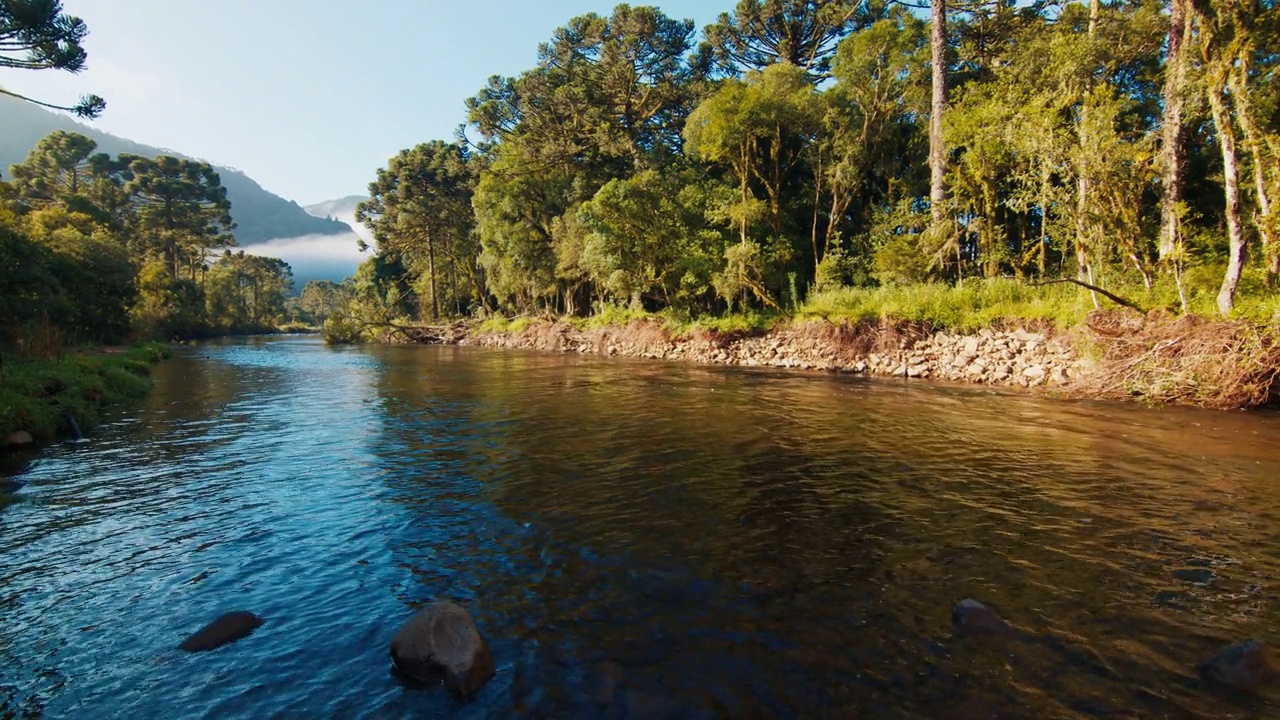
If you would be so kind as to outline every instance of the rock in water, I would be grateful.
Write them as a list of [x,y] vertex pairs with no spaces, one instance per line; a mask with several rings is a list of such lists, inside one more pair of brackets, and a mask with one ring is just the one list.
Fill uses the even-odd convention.
[[1276,684],[1280,677],[1280,662],[1275,653],[1265,642],[1254,639],[1249,639],[1231,645],[1197,667],[1200,674],[1211,681],[1242,690],[1253,691],[1263,687]]
[[395,667],[416,680],[427,682],[443,677],[446,687],[455,694],[465,697],[473,694],[495,674],[495,663],[487,643],[480,635],[470,615],[460,606],[447,602],[437,602],[420,611],[399,629],[391,644],[390,653]]
[[210,650],[246,637],[255,629],[263,624],[264,620],[250,612],[242,611],[234,611],[222,615],[186,639],[179,645],[179,649],[190,652]]
[[952,613],[952,622],[957,632],[963,635],[994,635],[1004,637],[1014,637],[1016,633],[1011,625],[994,611],[982,603],[971,598],[966,598],[958,603]]
[[30,432],[22,430],[9,433],[5,439],[3,446],[10,448],[17,448],[24,447],[34,444],[34,439]]

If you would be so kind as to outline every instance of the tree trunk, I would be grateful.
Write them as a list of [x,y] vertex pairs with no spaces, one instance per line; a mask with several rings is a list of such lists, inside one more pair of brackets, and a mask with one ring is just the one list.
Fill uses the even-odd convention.
[[814,179],[815,185],[811,233],[811,239],[814,261],[813,282],[817,282],[818,266],[822,259],[817,240],[818,234],[819,211],[821,202],[822,178],[822,152],[819,148]]
[[427,244],[428,258],[428,266],[430,281],[431,317],[434,320],[439,318],[439,312],[437,288],[437,277],[435,263],[434,243],[429,240]]
[[1238,52],[1237,61],[1229,72],[1229,89],[1243,135],[1243,141],[1251,157],[1257,207],[1254,223],[1260,237],[1267,275],[1268,286],[1274,286],[1277,274],[1280,270],[1280,256],[1276,253],[1272,213],[1271,183],[1269,183],[1269,171],[1275,174],[1279,159],[1267,157],[1262,129],[1258,127],[1249,91],[1250,62],[1253,49],[1251,43],[1246,43]]
[[[1089,224],[1087,220],[1091,187],[1090,159],[1096,155],[1093,148],[1087,147],[1090,143],[1092,132],[1089,126],[1089,106],[1092,82],[1085,89],[1081,108],[1078,134],[1081,147],[1081,156],[1077,171],[1076,246],[1078,279],[1085,279],[1091,275],[1091,270],[1088,249]],[[1090,16],[1088,28],[1088,37],[1091,43],[1095,38],[1097,23],[1100,12],[1100,0],[1090,0]],[[1094,297],[1095,307],[1099,305]]]
[[1242,273],[1245,249],[1245,240],[1242,218],[1239,178],[1239,163],[1236,150],[1236,137],[1231,115],[1226,105],[1224,79],[1216,72],[1211,71],[1207,80],[1207,96],[1222,152],[1224,167],[1224,187],[1229,245],[1229,262],[1217,300],[1219,312],[1224,316],[1229,316],[1233,310],[1235,293]]
[[1179,222],[1177,216],[1177,206],[1183,196],[1183,115],[1186,78],[1185,43],[1188,38],[1190,27],[1190,17],[1186,7],[1188,0],[1170,0],[1170,22],[1163,94],[1164,108],[1162,120],[1162,145],[1160,151],[1162,178],[1161,228],[1158,251],[1159,260],[1163,262],[1175,253],[1178,243]]
[[947,104],[946,54],[947,50],[946,0],[930,0],[931,15],[931,40],[932,94],[929,136],[931,222],[934,228],[940,227],[944,221],[946,154],[943,137],[943,118]]

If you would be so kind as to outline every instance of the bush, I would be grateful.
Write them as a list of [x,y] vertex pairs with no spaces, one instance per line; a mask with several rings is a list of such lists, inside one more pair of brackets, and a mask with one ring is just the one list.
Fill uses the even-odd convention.
[[151,386],[149,378],[150,366],[169,354],[168,347],[158,343],[142,343],[121,354],[86,353],[72,354],[60,359],[35,359],[7,360],[0,368],[0,436],[19,430],[26,430],[43,443],[70,432],[69,416],[84,430],[96,427],[100,410],[106,405],[144,396]]

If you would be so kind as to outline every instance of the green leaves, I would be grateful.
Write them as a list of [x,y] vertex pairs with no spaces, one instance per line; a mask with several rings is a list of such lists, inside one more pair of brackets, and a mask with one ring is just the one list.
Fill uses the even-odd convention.
[[704,45],[720,70],[731,76],[743,71],[757,71],[778,63],[786,63],[803,69],[817,80],[828,75],[837,45],[854,27],[869,4],[859,0],[739,0],[733,13],[722,13],[715,23],[706,28]]
[[[81,44],[89,31],[80,18],[64,14],[60,0],[0,0],[0,68],[27,70],[62,70],[78,74],[84,67],[88,55]],[[2,93],[47,107],[70,111],[81,117],[95,118],[105,109],[106,101],[95,95],[87,95],[75,106],[65,107],[35,100],[0,89]]]

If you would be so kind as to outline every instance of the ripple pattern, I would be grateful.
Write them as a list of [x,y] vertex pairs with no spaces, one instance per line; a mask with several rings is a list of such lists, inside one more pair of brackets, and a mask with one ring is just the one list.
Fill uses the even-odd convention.
[[[140,406],[120,410],[89,443],[52,448],[27,472],[16,502],[0,509],[0,717],[241,717],[1266,717],[1280,712],[1276,698],[1227,695],[1202,685],[1190,668],[1220,646],[1238,638],[1272,636],[1279,620],[1280,418],[1042,400],[978,389],[805,374],[459,348],[328,348],[310,338],[214,342],[158,366],[156,392]],[[413,609],[437,597],[466,603],[495,650],[499,672],[474,701],[461,705],[439,688],[403,688],[390,673],[387,643]],[[1026,631],[1024,640],[1001,644],[952,636],[949,608],[963,596],[979,597]],[[216,651],[189,655],[174,650],[184,636],[232,608],[252,610],[268,622],[250,637]]]

